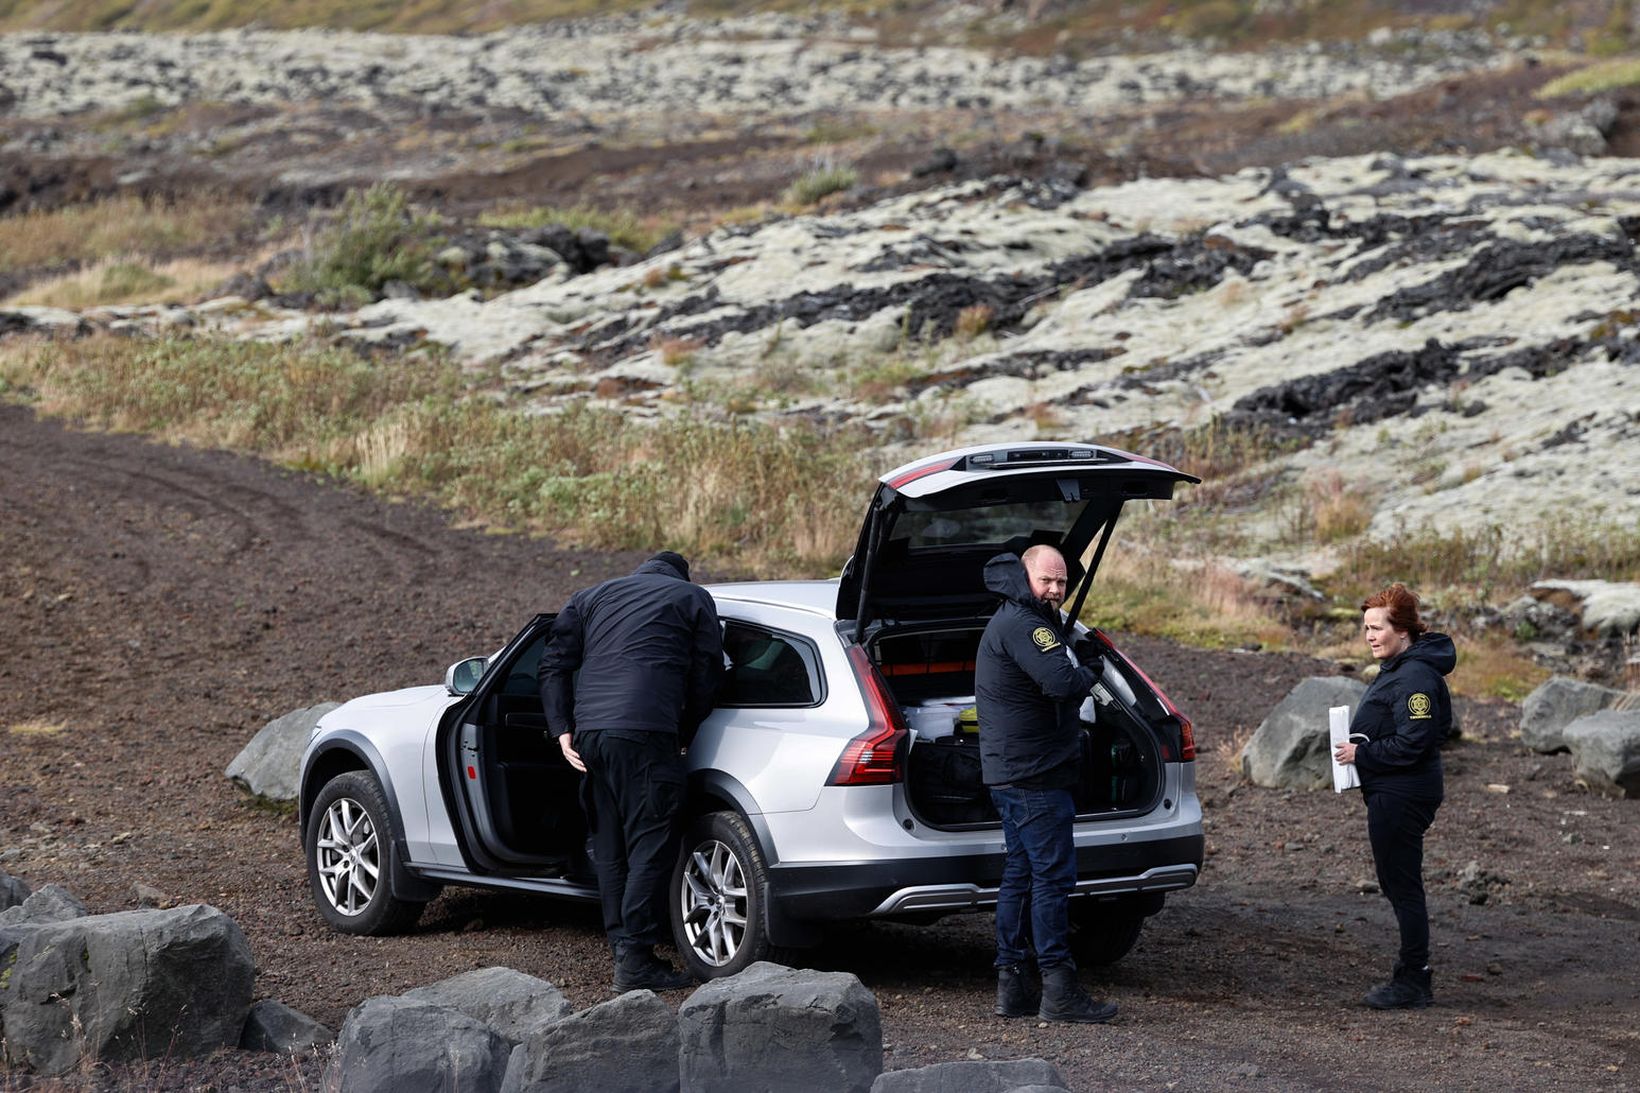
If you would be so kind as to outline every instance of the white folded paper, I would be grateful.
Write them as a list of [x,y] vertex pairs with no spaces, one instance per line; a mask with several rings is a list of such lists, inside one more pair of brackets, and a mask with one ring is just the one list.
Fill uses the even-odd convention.
[[[1330,743],[1329,754],[1332,764],[1333,785],[1336,793],[1341,793],[1346,790],[1359,788],[1360,784],[1358,772],[1354,764],[1340,764],[1335,757],[1337,747],[1351,738],[1349,731],[1350,711],[1349,706],[1336,706],[1329,709],[1329,729]],[[1362,734],[1353,734],[1363,740],[1368,739]]]

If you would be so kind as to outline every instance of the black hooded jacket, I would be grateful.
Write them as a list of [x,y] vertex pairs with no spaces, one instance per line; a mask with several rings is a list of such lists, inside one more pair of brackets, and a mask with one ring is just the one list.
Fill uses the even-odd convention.
[[984,568],[985,587],[1003,596],[1003,602],[988,624],[979,644],[976,668],[976,694],[983,782],[989,786],[1033,781],[1076,763],[1080,756],[1079,706],[1099,678],[1095,669],[1074,663],[1067,650],[1065,627],[1058,613],[1033,596],[1021,559],[1010,553],[994,557]]
[[630,575],[609,580],[576,593],[554,620],[539,665],[540,690],[549,728],[554,737],[569,731],[614,730],[681,734],[685,744],[712,708],[722,672],[722,634],[713,599],[706,590],[688,580],[686,564],[661,554],[643,563]]
[[1419,636],[1408,649],[1382,663],[1379,673],[1361,697],[1349,731],[1369,737],[1356,748],[1355,760],[1364,793],[1385,792],[1436,799],[1443,797],[1443,778],[1440,749],[1452,726],[1451,700],[1444,677],[1454,669],[1457,659],[1454,643],[1445,634],[1427,633]]

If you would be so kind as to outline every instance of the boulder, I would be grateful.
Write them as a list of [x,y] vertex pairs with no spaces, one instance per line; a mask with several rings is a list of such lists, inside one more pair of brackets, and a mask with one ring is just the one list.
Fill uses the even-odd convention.
[[1018,1060],[987,1060],[948,1062],[912,1069],[885,1072],[878,1077],[871,1087],[871,1093],[1012,1093],[1024,1089],[1068,1089],[1062,1077],[1052,1064],[1038,1057]]
[[0,926],[26,923],[39,924],[65,921],[86,916],[86,907],[64,887],[54,884],[49,884],[31,894],[21,903],[0,912]]
[[574,1093],[594,1089],[602,1093],[674,1093],[680,1088],[679,1021],[663,1001],[650,990],[629,991],[612,1000],[541,1027],[513,1051],[502,1088],[505,1093]]
[[1355,707],[1366,686],[1354,679],[1339,676],[1305,678],[1270,712],[1241,751],[1242,774],[1257,786],[1314,789],[1332,785],[1328,710],[1340,705]]
[[455,1010],[404,997],[372,997],[350,1011],[337,1038],[336,1057],[324,1070],[324,1088],[330,1093],[397,1093],[414,1089],[418,1093],[493,1093],[501,1087],[511,1049],[509,1042],[485,1024]]
[[1537,688],[1522,703],[1521,736],[1523,744],[1542,754],[1566,750],[1567,744],[1563,737],[1563,729],[1579,718],[1610,707],[1625,697],[1625,692],[1556,675]]
[[868,1091],[882,1070],[882,1041],[880,1015],[875,997],[851,974],[798,970],[767,962],[757,962],[741,973],[709,982],[695,991],[679,1010],[681,1088],[700,1093],[730,1093],[734,1091]]
[[1563,736],[1574,757],[1576,777],[1594,790],[1605,795],[1640,799],[1640,709],[1613,710],[1607,709],[1581,717],[1566,727]]
[[1529,590],[1531,595],[1539,600],[1552,603],[1571,613],[1583,630],[1596,636],[1621,638],[1640,631],[1640,583],[1593,580],[1542,580],[1534,583]]
[[242,1049],[288,1055],[304,1054],[335,1039],[335,1032],[304,1014],[273,999],[262,999],[252,1006],[246,1021],[239,1045]]
[[556,987],[549,982],[506,967],[494,966],[468,972],[402,994],[403,998],[454,1009],[490,1027],[512,1044],[520,1043],[533,1032],[572,1013],[573,1008]]
[[134,911],[74,918],[57,922],[0,925],[0,965],[10,973],[0,978],[0,1027],[4,1027],[4,1061],[50,1074],[61,1074],[88,1060],[115,1062],[197,1056],[238,1044],[250,1005],[254,968],[249,946],[235,922],[215,907],[192,905],[165,911]]
[[321,716],[338,707],[339,703],[326,702],[292,711],[267,723],[236,756],[225,769],[226,776],[242,784],[254,794],[274,801],[295,801],[299,791],[300,760],[315,724]]
[[32,892],[30,887],[25,881],[0,871],[0,912],[22,904]]

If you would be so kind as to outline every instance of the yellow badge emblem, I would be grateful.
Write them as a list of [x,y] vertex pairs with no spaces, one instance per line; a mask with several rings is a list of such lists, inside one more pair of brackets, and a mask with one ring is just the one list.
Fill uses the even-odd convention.
[[1413,693],[1408,700],[1408,711],[1411,719],[1427,719],[1431,717],[1431,701],[1428,695],[1421,693]]
[[1059,640],[1053,631],[1049,627],[1037,627],[1033,632],[1032,639],[1042,651],[1049,651],[1059,646]]

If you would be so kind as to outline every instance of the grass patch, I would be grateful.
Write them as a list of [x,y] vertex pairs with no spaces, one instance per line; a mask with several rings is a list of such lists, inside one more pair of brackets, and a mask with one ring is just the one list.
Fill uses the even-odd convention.
[[498,208],[482,214],[479,221],[483,226],[507,229],[533,229],[557,225],[573,230],[586,229],[603,233],[613,244],[638,253],[646,253],[680,228],[675,220],[657,215],[640,215],[628,209],[605,211],[584,204],[570,207],[544,206]]
[[1550,99],[1564,96],[1596,94],[1640,85],[1640,59],[1629,57],[1594,64],[1565,74],[1543,85],[1535,95],[1540,99]]
[[1467,640],[1459,639],[1459,654],[1457,667],[1448,679],[1453,692],[1467,696],[1500,698],[1513,702],[1521,702],[1539,685],[1550,677],[1551,671],[1535,662],[1512,642],[1496,636],[1479,635]]
[[807,172],[789,185],[782,195],[782,201],[787,205],[799,207],[809,207],[819,202],[824,197],[851,189],[858,183],[859,177],[856,169],[846,166],[821,166]]
[[76,310],[97,306],[180,303],[202,299],[240,268],[239,263],[214,263],[188,259],[156,264],[145,259],[128,258],[102,261],[73,273],[40,282],[4,301],[9,306],[46,306]]
[[335,475],[387,493],[427,498],[472,519],[507,528],[549,533],[566,542],[596,548],[676,547],[752,573],[833,574],[854,544],[859,508],[873,481],[862,436],[809,425],[772,426],[687,412],[653,423],[636,422],[617,412],[580,407],[547,416],[499,408],[466,383],[455,363],[430,355],[373,361],[341,347],[177,338],[144,342],[100,335],[73,341],[11,341],[0,345],[0,388],[24,394],[44,412],[70,416],[100,426],[259,454],[288,466]]
[[1291,644],[1293,635],[1258,601],[1250,584],[1234,572],[1211,560],[1191,565],[1175,565],[1172,553],[1146,549],[1144,544],[1128,538],[1125,550],[1117,543],[1103,561],[1081,618],[1085,624],[1159,636],[1206,648],[1231,648],[1256,642],[1263,647],[1283,648]]
[[441,222],[437,215],[414,212],[402,190],[387,184],[377,184],[364,191],[350,191],[333,221],[320,230],[306,257],[280,277],[275,287],[284,292],[312,292],[321,305],[333,307],[360,306],[378,297],[386,283],[400,281],[433,294],[452,287],[447,274],[438,268],[432,257],[444,242],[438,234]]
[[255,210],[246,204],[201,197],[184,205],[145,201],[134,197],[124,197],[55,210],[0,217],[0,272],[72,266],[108,261],[136,253],[158,258],[200,248],[240,234],[255,220]]
[[1343,602],[1354,602],[1398,580],[1449,610],[1500,603],[1521,593],[1535,581],[1548,578],[1640,581],[1640,525],[1567,520],[1556,522],[1443,533],[1431,527],[1410,530],[1393,542],[1361,539],[1344,548],[1344,561],[1338,571],[1350,577],[1338,591]]

